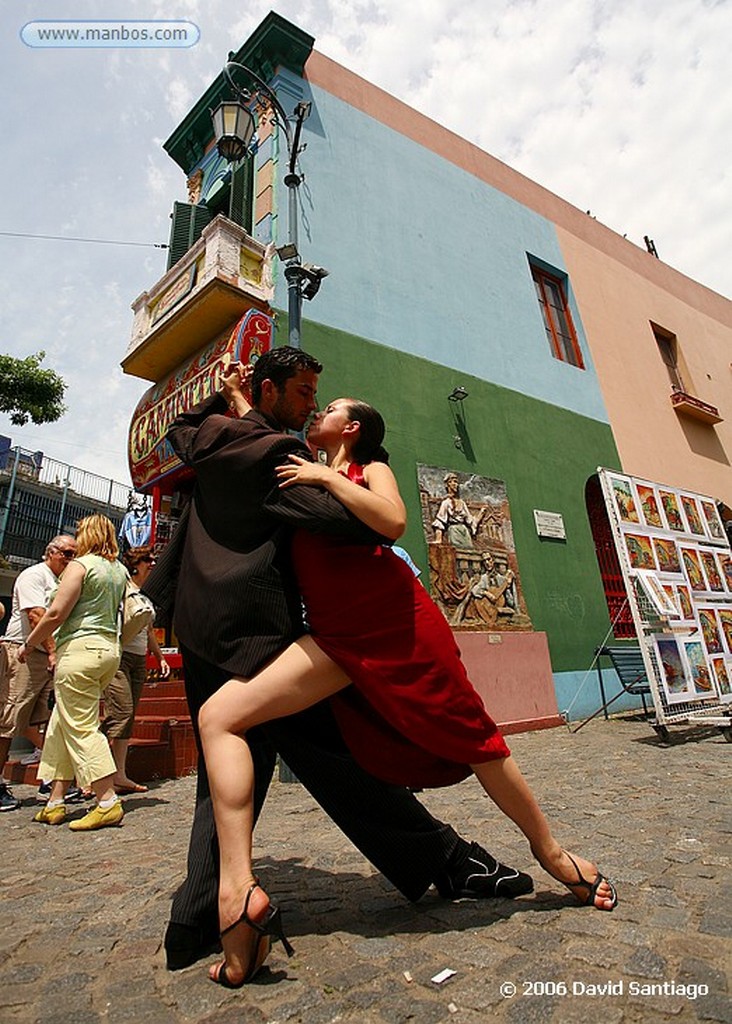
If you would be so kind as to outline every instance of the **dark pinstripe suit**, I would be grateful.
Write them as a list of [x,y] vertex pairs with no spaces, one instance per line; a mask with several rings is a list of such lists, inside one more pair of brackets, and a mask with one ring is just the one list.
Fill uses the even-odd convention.
[[[307,448],[296,438],[282,433],[256,410],[239,420],[225,417],[226,401],[217,395],[174,420],[167,436],[182,461],[196,470],[196,484],[183,550],[175,604],[175,628],[183,652],[187,694],[194,722],[201,705],[232,673],[251,675],[276,652],[303,632],[301,607],[289,561],[289,534],[297,526],[373,543],[374,535],[325,491],[305,485],[279,490],[273,469],[292,452],[310,458]],[[418,899],[443,867],[459,841],[456,832],[431,816],[408,790],[383,784],[358,767],[343,744],[327,703],[250,732],[257,779],[255,806],[260,809],[272,773],[275,748],[323,808],[361,850],[409,899]],[[215,928],[218,863],[211,803],[201,757],[196,808],[188,860],[188,877],[174,897],[171,920],[193,927]]]

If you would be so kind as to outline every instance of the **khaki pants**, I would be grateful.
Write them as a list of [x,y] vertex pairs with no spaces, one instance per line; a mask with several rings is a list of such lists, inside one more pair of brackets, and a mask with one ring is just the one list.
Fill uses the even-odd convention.
[[105,718],[102,727],[108,739],[128,739],[132,736],[135,714],[146,680],[146,656],[123,651],[121,657],[120,666],[106,690],[104,694]]
[[50,718],[38,771],[38,778],[69,780],[76,778],[79,785],[85,787],[102,778],[114,774],[116,768],[107,740],[100,731],[99,702],[104,690],[114,675],[120,661],[119,646],[116,640],[100,636],[88,636],[70,640],[58,649],[55,684],[56,703]]
[[48,663],[46,651],[28,650],[26,664],[21,663],[17,656],[20,645],[3,640],[0,644],[0,738],[11,738],[24,735],[29,725],[41,725],[49,720],[48,699],[53,689],[53,678],[47,667]]

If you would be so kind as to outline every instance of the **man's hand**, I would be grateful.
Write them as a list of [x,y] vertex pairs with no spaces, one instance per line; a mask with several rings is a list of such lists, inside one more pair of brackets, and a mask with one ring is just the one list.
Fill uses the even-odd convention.
[[51,652],[47,652],[47,672],[52,675],[55,671],[56,665],[56,655],[55,650]]
[[168,679],[170,675],[171,670],[169,665],[163,656],[161,657],[159,663],[160,673],[160,677],[164,680]]

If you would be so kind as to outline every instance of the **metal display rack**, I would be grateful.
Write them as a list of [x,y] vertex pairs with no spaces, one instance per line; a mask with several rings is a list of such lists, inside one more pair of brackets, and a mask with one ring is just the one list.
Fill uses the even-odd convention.
[[[638,532],[642,539],[648,538],[648,549],[654,558],[654,537],[667,544],[673,542],[683,567],[681,550],[685,545],[698,546],[715,554],[715,563],[723,566],[730,555],[730,548],[723,530],[721,538],[707,531],[704,537],[690,529],[685,514],[681,521],[684,528],[669,529],[665,511],[661,521],[660,500],[656,509],[661,526],[649,525],[638,498],[640,486],[644,493],[681,494],[680,490],[629,476],[621,472],[599,468],[598,473],[641,653],[645,667],[656,716],[653,727],[662,740],[670,737],[668,726],[681,723],[717,726],[728,741],[732,743],[732,692],[723,692],[726,686],[717,675],[698,620],[698,604],[707,609],[722,608],[732,616],[732,582],[728,574],[721,573],[722,589],[691,592],[686,579],[679,573],[670,573],[656,566],[650,573],[667,592],[682,587],[691,595],[693,612],[697,617],[696,624],[687,617],[662,608],[663,597],[653,600],[644,582],[644,571],[630,553],[634,549],[626,539]],[[665,670],[659,659],[658,639],[675,640],[679,650],[686,642],[702,648],[705,655],[711,690],[695,693],[692,681],[688,678],[689,664],[684,658],[680,659],[687,673],[685,684],[689,690],[688,700],[682,694],[670,695]],[[732,641],[722,632],[720,637],[721,653],[715,651],[714,663],[721,662],[720,677],[732,681]],[[616,491],[618,480],[623,488],[628,483],[629,496],[636,499],[637,507],[632,511],[639,519],[630,522],[628,506],[622,507],[626,516],[622,517]],[[713,499],[688,491],[683,491],[684,501],[693,500],[699,510],[715,505]],[[703,579],[708,585],[709,577],[703,573]]]

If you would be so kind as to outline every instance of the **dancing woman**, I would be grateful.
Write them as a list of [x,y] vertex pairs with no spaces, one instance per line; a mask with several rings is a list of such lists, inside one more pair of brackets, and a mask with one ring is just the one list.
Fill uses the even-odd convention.
[[[384,546],[353,545],[302,531],[293,536],[293,561],[311,629],[250,680],[232,678],[204,704],[199,719],[220,848],[219,909],[225,960],[211,968],[211,979],[235,988],[251,979],[267,957],[272,937],[283,938],[279,913],[253,875],[251,846],[253,769],[245,733],[256,724],[294,713],[334,694],[336,710],[342,700],[344,716],[379,734],[384,742],[357,744],[361,729],[343,729],[353,754],[367,769],[392,782],[443,786],[473,772],[496,805],[523,831],[538,862],[554,878],[569,888],[581,903],[611,911],[618,902],[614,888],[591,862],[562,850],[500,734],[468,680],[448,624],[405,563]],[[327,466],[293,456],[277,470],[281,487],[304,485],[325,487],[369,527],[393,541],[403,534],[406,510],[381,445],[385,429],[380,415],[367,404],[342,397],[315,418],[307,437],[312,447],[326,452]],[[237,415],[244,415],[250,407],[240,385],[231,384],[229,396]]]

